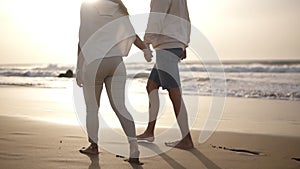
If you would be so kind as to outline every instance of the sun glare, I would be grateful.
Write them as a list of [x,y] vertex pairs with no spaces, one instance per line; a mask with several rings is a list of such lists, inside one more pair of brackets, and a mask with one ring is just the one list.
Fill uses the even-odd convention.
[[98,0],[83,0],[83,2],[92,3],[96,2]]

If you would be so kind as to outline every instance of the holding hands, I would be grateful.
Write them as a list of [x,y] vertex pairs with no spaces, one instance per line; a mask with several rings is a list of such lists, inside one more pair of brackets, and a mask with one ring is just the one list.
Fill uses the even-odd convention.
[[83,87],[83,74],[82,69],[84,61],[84,59],[83,55],[81,51],[81,48],[78,42],[78,47],[77,58],[78,56],[77,63],[76,76],[76,80],[77,84],[79,87]]
[[143,51],[145,60],[148,62],[151,62],[152,60],[153,54],[152,56],[152,51],[150,49],[149,44],[147,44],[140,39],[139,36],[136,35],[136,39],[134,43],[135,45],[136,46],[141,50]]
[[150,48],[150,44],[146,44],[144,41],[145,47],[143,50],[144,53],[144,57],[147,62],[151,62],[152,60],[152,56],[153,58],[152,52]]
[[144,57],[147,62],[151,62],[152,60],[153,54],[152,56],[152,51],[148,48],[144,49],[143,48],[144,56]]

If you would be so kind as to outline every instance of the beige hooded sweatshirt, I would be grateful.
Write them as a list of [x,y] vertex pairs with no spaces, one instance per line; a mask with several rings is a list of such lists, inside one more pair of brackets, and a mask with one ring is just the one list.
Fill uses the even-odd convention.
[[187,4],[187,0],[152,0],[151,3],[151,14],[150,14],[146,32],[144,39],[145,42],[152,45],[155,49],[183,48],[184,50],[188,45],[190,41],[191,27],[188,9]]

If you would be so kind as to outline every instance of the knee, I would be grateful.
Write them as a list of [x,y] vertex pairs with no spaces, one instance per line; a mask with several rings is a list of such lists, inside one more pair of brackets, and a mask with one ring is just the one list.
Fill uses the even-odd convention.
[[127,110],[126,106],[124,105],[114,105],[116,106],[112,106],[113,111],[118,115],[122,114],[122,112],[126,112]]
[[146,87],[147,93],[150,93],[153,89],[152,90],[151,86],[147,85]]
[[159,88],[159,86],[157,85],[150,84],[148,83],[146,87],[146,89],[149,95],[153,90],[158,90]]
[[128,110],[127,110],[125,106],[121,108],[114,109],[114,111],[119,120],[123,122],[125,120],[133,121],[133,119],[131,115]]
[[86,109],[87,115],[86,113],[87,117],[94,117],[98,116],[98,107],[92,107],[94,108],[89,107]]

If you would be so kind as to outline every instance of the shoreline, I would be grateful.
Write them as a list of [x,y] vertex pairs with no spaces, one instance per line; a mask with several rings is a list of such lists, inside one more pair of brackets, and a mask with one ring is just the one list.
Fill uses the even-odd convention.
[[[295,100],[297,99],[291,100],[285,99],[281,99],[262,97],[263,98],[257,97],[245,97],[231,96],[225,95],[227,96],[219,96],[203,95],[199,94],[183,93],[183,96],[191,96],[207,98],[216,97],[216,98],[221,97],[225,97],[225,99],[229,98],[236,99],[256,100],[269,101],[278,101],[295,102],[299,102],[300,104],[300,100]],[[39,86],[21,85],[0,85],[0,91],[1,89],[1,88],[6,89],[13,89],[19,88],[28,89],[37,89],[62,90],[66,90],[70,89],[70,86],[66,87],[47,87]],[[161,91],[160,95],[168,95],[167,92],[163,91]],[[142,93],[143,95],[143,92],[137,92],[134,94],[138,94]]]
[[[261,134],[298,137],[300,128],[300,115],[298,111],[300,108],[300,102],[296,101],[272,100],[235,98],[231,97],[226,97],[223,115],[218,126],[217,131],[225,131],[239,133],[246,133]],[[20,87],[0,88],[0,100],[0,115],[28,117],[33,119],[63,124],[67,124],[73,126],[78,126],[81,121],[84,114],[77,111],[74,105],[73,98],[72,89],[53,89]],[[189,95],[184,97],[188,111],[189,121],[191,129],[202,130],[210,111],[213,98],[206,96],[191,96]],[[164,106],[161,110],[157,123],[158,127],[177,128],[176,121],[170,101],[166,98],[164,102]],[[129,111],[133,112],[133,116],[138,127],[142,127],[147,124],[148,116],[146,109],[147,105],[146,100],[133,100],[135,108],[129,107]],[[100,107],[100,114],[110,122],[113,122],[109,125],[120,127],[117,119],[109,104],[108,98],[104,94],[101,100],[101,105],[109,105]],[[136,97],[141,98],[140,94],[133,94],[133,98]],[[166,95],[162,97],[168,97]]]

